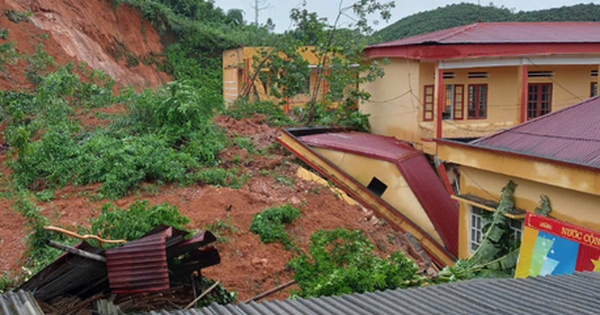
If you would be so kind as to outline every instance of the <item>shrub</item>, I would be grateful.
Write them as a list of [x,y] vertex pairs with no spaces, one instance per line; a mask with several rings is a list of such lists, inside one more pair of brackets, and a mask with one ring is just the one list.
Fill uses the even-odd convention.
[[172,226],[178,229],[186,230],[185,225],[190,222],[190,219],[180,213],[176,205],[170,205],[166,203],[150,205],[148,200],[137,200],[126,209],[117,207],[111,203],[107,203],[102,206],[100,215],[90,219],[90,234],[95,234],[99,233],[103,238],[112,239],[123,239],[131,241],[139,238],[158,225],[162,224]]
[[204,184],[236,188],[240,188],[242,183],[235,173],[229,170],[221,168],[207,168],[209,169],[204,169],[188,174],[187,178],[188,182],[198,182]]
[[315,297],[367,292],[390,289],[402,288],[412,285],[413,281],[418,279],[417,272],[419,267],[401,252],[397,251],[385,258],[380,257],[374,253],[375,248],[369,239],[359,230],[349,230],[338,228],[334,230],[319,230],[311,235],[308,255],[304,254],[290,260],[289,264],[295,272],[294,277],[300,289],[292,292],[292,296],[309,297]]
[[257,114],[263,114],[266,123],[271,126],[292,126],[297,125],[295,121],[288,117],[286,115],[281,107],[269,101],[258,101],[252,102],[245,99],[238,99],[223,111],[223,114],[238,119],[253,117]]
[[262,242],[265,243],[269,243],[278,241],[282,243],[286,249],[290,249],[294,248],[294,244],[292,240],[285,229],[286,224],[290,224],[299,217],[301,213],[299,208],[291,206],[290,204],[285,204],[285,205],[277,207],[268,208],[259,213],[254,215],[253,220],[251,224],[250,231],[259,235]]
[[19,23],[24,20],[29,20],[29,16],[32,16],[31,12],[22,11],[18,11],[10,9],[6,9],[8,10],[5,10],[5,14],[8,18],[10,20],[15,23]]
[[[225,147],[227,139],[221,130],[216,127],[211,119],[222,101],[213,93],[204,89],[192,88],[184,82],[170,82],[167,88],[159,91],[147,90],[138,95],[126,90],[118,98],[113,96],[111,91],[114,81],[96,70],[87,75],[91,82],[82,83],[70,67],[62,67],[41,80],[37,94],[0,94],[8,103],[3,111],[8,113],[10,120],[5,132],[5,138],[18,158],[9,162],[13,170],[13,179],[17,187],[35,190],[56,189],[68,183],[78,184],[103,183],[101,190],[102,195],[113,199],[121,197],[142,181],[187,182],[195,169],[216,165],[218,153]],[[127,112],[118,115],[113,124],[90,131],[82,130],[74,116],[78,107],[95,107],[108,104],[118,100],[126,104]],[[207,183],[234,186],[239,185],[235,177],[224,171],[213,171],[197,173],[197,179]],[[38,139],[30,140],[38,135]]]

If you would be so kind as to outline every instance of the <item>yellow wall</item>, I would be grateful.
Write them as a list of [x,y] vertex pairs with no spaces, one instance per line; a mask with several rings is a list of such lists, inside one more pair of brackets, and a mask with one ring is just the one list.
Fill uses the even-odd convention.
[[[418,95],[419,89],[419,61],[397,58],[392,58],[389,65],[381,65],[385,72],[385,76],[373,82],[362,84],[360,88],[371,94],[371,99],[360,104],[360,110],[366,114],[370,114],[369,120],[371,127],[372,133],[392,136],[415,143],[420,141],[420,134],[418,122],[421,112],[418,99],[409,93],[412,87],[415,94]],[[381,62],[379,59],[374,62]]]
[[[600,231],[600,196],[596,195],[583,193],[572,190],[536,182],[525,179],[462,166],[460,170],[461,178],[460,194],[470,193],[486,199],[499,199],[501,190],[511,179],[518,184],[515,194],[515,206],[528,211],[533,211],[540,200],[540,195],[546,195],[550,198],[552,209],[550,216],[561,220]],[[468,256],[468,238],[470,209],[467,204],[461,203],[459,256],[463,257]]]
[[[533,211],[540,200],[540,195],[546,195],[550,198],[552,209],[550,216],[555,218],[600,231],[600,174],[589,170],[533,160],[521,157],[495,153],[483,150],[438,144],[438,157],[442,160],[460,165],[460,193],[465,194],[469,193],[483,198],[498,201],[501,190],[511,179],[518,184],[515,196],[515,206],[524,210]],[[463,258],[468,257],[468,239],[470,206],[461,202],[459,230],[459,256]]]
[[[241,47],[234,49],[228,50],[223,53],[223,82],[224,96],[225,100],[229,102],[234,101],[241,92],[243,88],[243,79],[244,63],[247,59],[250,64],[246,75],[250,76],[254,69],[252,65],[254,64],[254,56],[260,56],[261,52],[268,52],[270,47]],[[312,47],[308,46],[299,50],[302,57],[312,65],[316,65],[320,62],[319,58],[312,52]],[[266,91],[263,86],[257,78],[256,83],[256,90],[261,100],[270,100],[277,103],[279,100],[272,97],[267,89]],[[289,101],[293,104],[303,104],[310,99],[311,94],[299,94]],[[315,86],[317,79],[317,73],[312,71],[310,79],[311,90]],[[322,92],[323,85],[319,88]]]
[[320,148],[312,148],[366,187],[375,176],[389,187],[381,197],[388,203],[430,235],[441,244],[443,244],[441,239],[430,220],[395,164],[385,161],[379,160],[344,152]]
[[[427,149],[428,143],[421,140],[435,137],[435,121],[423,121],[423,108],[421,102],[424,98],[424,85],[435,85],[436,61],[427,61],[409,60],[402,58],[390,58],[390,64],[383,66],[386,75],[373,82],[364,84],[360,87],[371,94],[371,101],[362,103],[360,108],[365,113],[371,114],[370,122],[373,133],[393,136],[412,143],[418,148],[430,153],[435,153],[435,145]],[[444,72],[455,72],[455,79],[444,79],[444,84],[463,84],[465,89],[463,120],[449,120],[443,122],[443,137],[471,137],[484,135],[518,124],[520,117],[520,94],[521,88],[519,66],[456,69],[449,69]],[[598,69],[598,65],[540,66],[529,65],[529,71],[554,71],[555,75],[551,78],[528,78],[530,83],[545,82],[553,83],[552,110],[558,110],[590,96],[590,82],[597,82],[597,77],[590,77],[590,70]],[[468,119],[468,84],[488,84],[488,110],[486,119]],[[468,79],[468,72],[488,72],[488,78]],[[420,97],[414,97],[410,94],[398,97],[411,90]],[[433,111],[437,116],[437,100]],[[437,99],[437,90],[434,97]]]

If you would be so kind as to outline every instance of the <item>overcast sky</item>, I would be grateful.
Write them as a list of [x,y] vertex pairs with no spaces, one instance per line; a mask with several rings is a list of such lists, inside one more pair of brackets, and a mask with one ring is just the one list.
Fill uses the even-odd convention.
[[[276,31],[281,32],[286,30],[290,27],[289,13],[291,9],[301,5],[304,0],[262,0],[271,4],[270,7],[262,12],[259,18],[261,24],[265,23],[266,19],[270,17],[276,25]],[[453,3],[468,2],[477,3],[477,1],[420,0],[419,0],[396,0],[396,7],[392,13],[391,23],[403,17],[419,12],[434,9],[438,7]],[[600,3],[600,0],[573,1],[571,0],[496,0],[492,2],[497,6],[503,6],[524,11],[550,8],[581,3]],[[336,17],[339,0],[306,0],[308,10],[318,12],[319,16],[328,17],[331,21]],[[245,13],[245,19],[250,22],[254,22],[254,11],[250,4],[253,0],[215,0],[215,3],[226,10],[233,8],[241,8]],[[382,21],[374,28],[379,29],[389,24]],[[490,0],[482,0],[481,5],[488,5]],[[356,0],[345,0],[346,3],[351,3]]]

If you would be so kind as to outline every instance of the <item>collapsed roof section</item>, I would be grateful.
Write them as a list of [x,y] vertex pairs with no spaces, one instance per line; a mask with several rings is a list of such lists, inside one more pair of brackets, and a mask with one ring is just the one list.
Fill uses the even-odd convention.
[[331,149],[364,156],[394,163],[425,211],[450,252],[456,255],[458,251],[458,209],[456,203],[452,199],[422,152],[418,151],[407,143],[393,137],[357,132],[347,132],[343,133],[327,133],[304,136],[299,138],[305,143],[312,147],[317,147]]
[[[432,259],[442,266],[452,264],[458,251],[458,208],[423,154],[406,143],[391,137],[362,133],[344,131],[340,129],[320,128],[293,128],[285,129],[277,141],[325,177],[331,180],[366,208],[372,210],[398,230],[412,234]],[[414,223],[407,215],[367,188],[340,166],[334,163],[318,152],[319,147],[358,155],[373,159],[389,162],[396,166],[399,172],[420,204],[442,240],[443,245],[437,241],[420,226]]]

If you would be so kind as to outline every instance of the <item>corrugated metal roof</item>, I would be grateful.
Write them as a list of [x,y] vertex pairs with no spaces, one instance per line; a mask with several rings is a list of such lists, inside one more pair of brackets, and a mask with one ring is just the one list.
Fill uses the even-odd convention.
[[388,161],[396,165],[422,206],[450,253],[457,255],[458,251],[458,208],[456,203],[450,196],[422,152],[418,151],[407,143],[393,137],[357,132],[349,132],[345,133],[327,133],[304,136],[300,138],[306,145],[337,150]]
[[535,119],[487,136],[471,142],[473,146],[488,148],[545,158],[562,162],[567,162],[596,168],[600,168],[600,97],[595,97]]
[[16,292],[11,292],[4,294],[0,294],[0,315],[43,315],[43,312],[35,300],[30,292],[20,290]]
[[372,45],[366,48],[418,45],[425,44],[490,44],[501,43],[505,44],[516,43],[600,43],[600,22],[487,22],[485,23],[477,23],[455,27],[404,38],[379,44]]
[[170,288],[167,260],[166,245],[165,246],[166,239],[172,235],[173,230],[171,227],[152,235],[146,236],[134,241],[129,242],[121,247],[108,249],[105,252],[107,263],[108,276],[111,289],[113,293],[126,293],[156,291]]
[[259,303],[220,305],[215,304],[201,309],[190,310],[150,312],[146,315],[196,315],[201,314],[205,315],[318,314],[370,315],[375,314],[428,314],[537,314],[541,315],[558,314],[570,314],[585,315],[598,314],[600,309],[600,274],[593,272],[576,272],[575,274],[542,276],[516,279],[477,279],[460,282],[407,289],[390,290],[370,293],[304,299],[267,301]]
[[[23,290],[33,292],[36,298],[42,301],[47,301],[64,294],[77,296],[83,299],[108,288],[108,282],[106,278],[106,264],[69,253],[63,253],[50,264],[30,278],[27,282],[24,283],[18,288]],[[82,241],[73,246],[77,248],[92,253],[102,255],[104,250],[95,247],[84,241]]]

